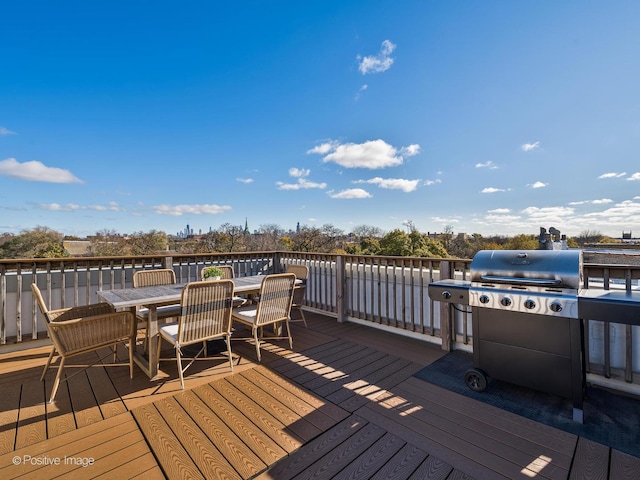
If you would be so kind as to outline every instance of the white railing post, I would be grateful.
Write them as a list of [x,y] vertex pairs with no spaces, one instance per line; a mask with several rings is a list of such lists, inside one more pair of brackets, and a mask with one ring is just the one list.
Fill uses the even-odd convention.
[[337,321],[341,323],[345,321],[345,317],[346,307],[345,309],[346,287],[345,260],[343,255],[337,255],[336,262],[336,299]]
[[[440,315],[441,343],[441,349],[448,352],[453,349],[453,337],[454,339],[453,325],[452,304],[448,302],[440,302]],[[453,274],[450,261],[440,261],[440,280],[452,278]]]

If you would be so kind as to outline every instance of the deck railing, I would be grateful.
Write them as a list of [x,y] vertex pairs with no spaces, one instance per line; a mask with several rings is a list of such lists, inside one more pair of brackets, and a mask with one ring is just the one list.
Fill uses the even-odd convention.
[[[349,321],[366,324],[441,345],[444,350],[459,349],[472,351],[472,330],[470,309],[459,308],[453,309],[444,303],[431,301],[428,296],[428,282],[442,278],[468,279],[471,260],[322,254],[293,252],[249,252],[243,253],[42,259],[0,260],[0,354],[11,345],[30,339],[46,338],[46,329],[31,293],[30,283],[36,281],[51,309],[98,302],[96,291],[131,286],[132,275],[137,270],[155,268],[174,268],[179,283],[198,280],[202,268],[207,265],[224,264],[233,265],[236,276],[280,272],[289,264],[302,264],[310,267],[305,302],[307,308],[333,316],[339,321]],[[586,321],[585,326],[586,363],[590,381],[640,393],[640,327],[617,324],[612,318],[610,322]],[[640,266],[585,263],[583,273],[585,288],[615,288],[636,289],[640,273]]]

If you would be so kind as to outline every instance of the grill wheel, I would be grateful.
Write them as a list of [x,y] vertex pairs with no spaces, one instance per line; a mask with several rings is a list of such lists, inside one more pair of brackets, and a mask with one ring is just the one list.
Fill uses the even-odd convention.
[[483,371],[479,369],[474,368],[466,371],[464,376],[465,382],[469,389],[478,392],[482,392],[486,389],[487,383],[487,379],[486,375]]

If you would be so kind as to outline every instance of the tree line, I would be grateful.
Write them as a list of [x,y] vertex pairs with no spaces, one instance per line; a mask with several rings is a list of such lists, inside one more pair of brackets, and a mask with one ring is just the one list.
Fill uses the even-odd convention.
[[[347,233],[329,223],[320,227],[302,225],[295,231],[286,231],[276,224],[261,225],[255,233],[246,233],[244,227],[227,223],[205,234],[181,238],[169,236],[163,231],[135,232],[125,235],[112,230],[103,230],[85,239],[69,236],[44,226],[24,230],[18,234],[5,233],[0,235],[0,258],[7,259],[32,258],[58,258],[71,256],[64,246],[65,240],[88,240],[90,245],[87,252],[89,256],[113,256],[146,255],[170,252],[181,254],[265,251],[281,250],[288,251],[362,255],[403,256],[442,258],[472,258],[477,251],[485,249],[505,249],[512,250],[537,249],[539,244],[538,234],[523,234],[512,236],[483,236],[479,234],[465,235],[454,234],[450,225],[441,234],[426,234],[418,231],[409,221],[406,229],[396,229],[386,232],[376,227],[365,225],[357,226]],[[595,231],[584,231],[578,237],[568,238],[569,247],[581,247],[588,243],[611,242],[616,241]]]

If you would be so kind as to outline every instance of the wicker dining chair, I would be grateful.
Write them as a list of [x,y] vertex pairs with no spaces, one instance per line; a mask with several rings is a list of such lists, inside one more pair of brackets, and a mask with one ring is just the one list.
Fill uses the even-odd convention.
[[[177,365],[182,389],[184,389],[184,372],[199,358],[202,353],[207,357],[207,340],[221,338],[225,340],[230,367],[233,373],[233,363],[230,340],[231,334],[231,319],[234,285],[230,280],[190,282],[183,289],[181,299],[181,314],[177,322],[166,324],[159,328],[159,347],[163,338],[175,347]],[[201,342],[203,346],[194,357],[188,358],[190,361],[183,369],[181,360],[186,359],[182,355],[182,347]]]
[[[257,360],[261,362],[260,340],[277,339],[288,339],[292,349],[292,339],[289,326],[290,314],[296,278],[292,273],[266,275],[262,282],[259,297],[257,304],[248,305],[233,310],[232,318],[234,322],[240,323],[251,328],[253,337],[247,337],[242,339],[254,339],[256,347]],[[265,326],[270,325],[277,326],[283,322],[286,324],[287,336],[275,335],[270,337],[264,336]],[[233,337],[234,341],[242,337]]]
[[[133,357],[135,337],[135,318],[131,312],[116,312],[110,304],[102,303],[51,310],[47,306],[37,285],[32,283],[31,288],[44,318],[48,332],[53,344],[50,354],[41,376],[42,381],[51,365],[56,352],[61,359],[53,385],[49,403],[53,402],[60,384],[64,367],[78,367],[87,368],[97,364],[101,366],[129,366],[130,378],[133,378]],[[113,351],[90,364],[80,364],[66,365],[67,359],[79,355],[100,350],[108,347]],[[128,363],[116,363],[117,357],[117,346],[121,343],[127,343],[129,352]],[[101,363],[101,361],[113,353],[113,363]],[[66,377],[70,378],[76,374]]]
[[[222,271],[221,279],[234,279],[234,271],[232,266],[226,265],[217,265],[216,267]],[[233,307],[239,307],[243,305],[247,302],[246,298],[239,296],[233,296]],[[201,271],[201,280],[205,281],[204,275],[205,269],[204,267]]]
[[[135,272],[133,276],[132,283],[134,288],[161,285],[170,285],[176,283],[176,277],[173,269],[149,269]],[[180,304],[166,305],[158,307],[156,311],[158,320],[165,320],[178,317],[180,314]],[[148,308],[138,308],[136,311],[136,316],[139,322],[146,328],[148,328],[149,312]],[[146,348],[146,335],[145,337],[145,350]]]
[[[216,265],[216,267],[220,269],[222,272],[221,279],[233,279],[234,277],[234,271],[232,266],[226,265]],[[203,281],[205,280],[204,275],[205,269],[204,267],[201,271],[201,280]]]
[[296,279],[303,281],[295,286],[292,304],[292,309],[296,309],[300,312],[301,319],[290,319],[290,322],[298,322],[302,321],[307,329],[307,324],[302,307],[304,304],[304,300],[306,291],[307,281],[309,273],[309,268],[304,265],[288,265],[285,272],[295,274]]

